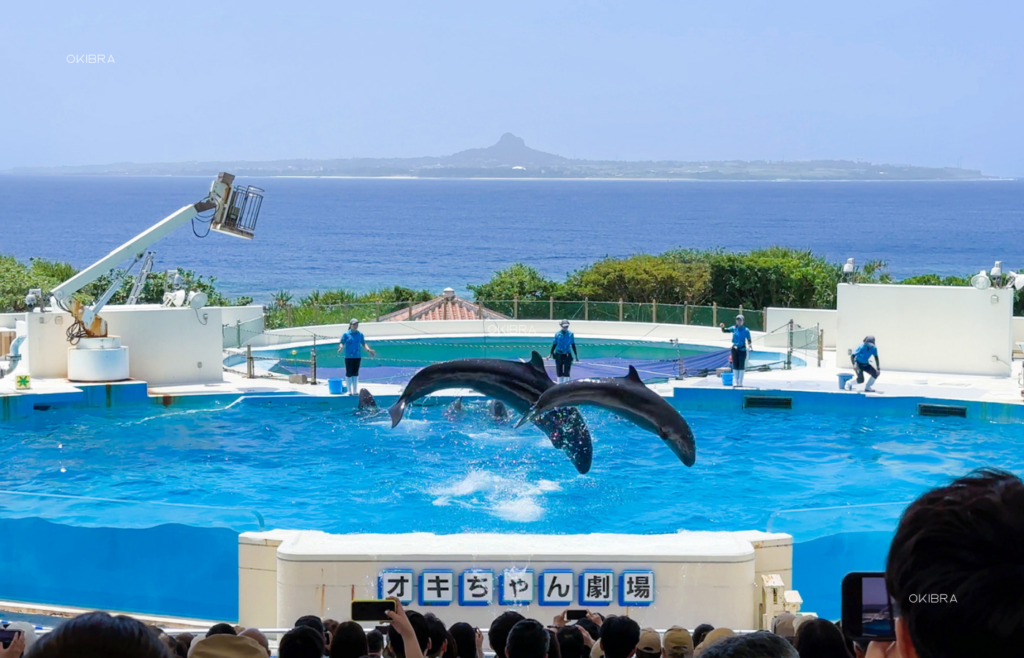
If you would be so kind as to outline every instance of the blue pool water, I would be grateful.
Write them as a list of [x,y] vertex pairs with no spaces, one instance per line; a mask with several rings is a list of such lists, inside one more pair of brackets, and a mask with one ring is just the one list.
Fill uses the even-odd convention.
[[[883,418],[780,412],[684,412],[699,441],[696,466],[684,468],[658,439],[603,411],[585,410],[595,441],[594,467],[588,475],[579,475],[538,430],[493,424],[486,416],[483,404],[473,402],[462,422],[444,420],[441,407],[415,407],[395,430],[385,415],[365,416],[339,409],[271,405],[184,409],[143,406],[98,411],[50,411],[7,425],[0,446],[0,489],[253,509],[263,514],[269,527],[317,529],[334,532],[423,530],[437,532],[492,531],[556,533],[597,532],[659,533],[679,530],[764,528],[777,510],[908,500],[929,487],[985,464],[1024,472],[1021,425],[986,424],[971,420],[888,417]],[[123,527],[145,527],[151,523],[152,510],[118,512]],[[41,499],[38,510],[43,518],[54,504]]]
[[[905,503],[924,490],[983,465],[1024,472],[1021,424],[993,424],[967,419],[762,411],[694,411],[696,404],[677,403],[697,435],[698,459],[693,469],[682,466],[660,440],[603,411],[585,410],[595,442],[594,469],[580,476],[537,430],[496,424],[487,417],[483,402],[471,402],[462,421],[444,420],[443,405],[412,408],[398,429],[391,429],[386,414],[363,415],[328,404],[283,404],[279,401],[192,408],[143,405],[106,410],[53,410],[5,425],[0,448],[0,514],[18,538],[0,549],[0,560],[11,566],[0,585],[13,599],[226,619],[237,615],[237,531],[259,529],[257,510],[270,528],[316,529],[333,532],[386,532],[670,533],[679,530],[769,529],[794,535],[794,581],[809,609],[831,618],[839,614],[839,583],[845,571],[882,569],[890,534]],[[10,490],[147,502],[115,503],[10,494]],[[183,580],[173,587],[162,576],[170,564]],[[202,569],[193,568],[197,553],[204,556]],[[162,556],[156,570],[150,556]]]

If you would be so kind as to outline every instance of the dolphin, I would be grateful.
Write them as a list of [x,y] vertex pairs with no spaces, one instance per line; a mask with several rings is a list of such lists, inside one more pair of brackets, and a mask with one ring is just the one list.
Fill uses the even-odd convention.
[[358,410],[363,411],[376,411],[378,407],[377,408],[376,400],[368,390],[364,388],[365,389],[360,389],[359,393]]
[[[496,359],[462,359],[432,364],[420,370],[408,383],[399,399],[389,410],[393,428],[401,421],[409,404],[438,390],[457,388],[469,388],[500,402],[521,414],[527,413],[545,391],[555,386],[545,369],[543,359],[538,352],[532,351],[530,362]],[[590,435],[583,417],[576,408],[552,409],[536,416],[533,421],[550,439],[555,447],[564,451],[579,473],[587,473],[591,466],[593,449]]]
[[501,400],[491,399],[488,405],[488,411],[492,419],[499,422],[503,422],[508,420],[508,412],[504,403]]
[[662,397],[644,385],[635,368],[630,366],[626,377],[578,380],[554,386],[543,393],[533,407],[517,423],[516,428],[539,414],[549,413],[552,409],[585,405],[600,406],[632,422],[641,428],[659,436],[686,466],[692,466],[695,461],[695,439],[687,423],[675,408]]
[[448,420],[453,421],[461,419],[463,413],[462,398],[459,397],[452,401],[444,413],[445,418]]

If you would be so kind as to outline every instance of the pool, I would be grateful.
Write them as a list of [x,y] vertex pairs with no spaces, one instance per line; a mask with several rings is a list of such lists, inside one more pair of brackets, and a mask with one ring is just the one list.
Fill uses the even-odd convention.
[[[69,525],[141,529],[176,521],[194,527],[252,529],[252,516],[219,508],[256,510],[270,528],[312,529],[333,532],[390,532],[661,533],[688,530],[771,529],[795,534],[795,581],[811,611],[838,614],[838,583],[832,567],[816,564],[839,551],[850,568],[880,568],[889,534],[904,504],[924,490],[983,465],[1024,472],[1021,425],[986,423],[968,419],[758,411],[695,411],[676,401],[697,436],[697,463],[692,469],[682,466],[660,440],[601,410],[585,410],[595,442],[593,469],[581,476],[538,430],[528,426],[518,430],[489,420],[483,401],[473,401],[460,422],[445,420],[442,405],[413,407],[399,427],[392,429],[385,413],[371,415],[325,406],[266,403],[166,409],[147,405],[106,410],[54,410],[6,425],[0,448],[0,489],[204,506],[212,509],[123,505],[99,519],[88,508],[46,498],[19,502],[15,516]],[[842,523],[842,512],[792,510],[872,504],[854,516],[855,527]],[[5,517],[12,514],[8,499],[0,495]]]
[[[376,350],[376,357],[363,356],[361,376],[363,381],[396,383],[408,380],[415,368],[446,360],[468,358],[528,359],[533,349],[544,355],[550,354],[551,338],[526,335],[510,336],[481,335],[476,336],[368,339],[368,343]],[[626,361],[635,364],[642,371],[643,364],[666,363],[724,351],[721,346],[673,343],[665,341],[577,337],[576,342],[582,361],[575,366],[578,376],[599,376],[607,374],[601,367],[607,364],[621,365],[624,375]],[[307,372],[313,345],[304,344],[290,347],[254,349],[252,353],[265,363],[267,368],[279,372]],[[331,371],[343,372],[345,358],[337,352],[338,340],[328,340],[317,346],[317,367],[322,376],[335,376]],[[748,368],[770,365],[781,366],[785,353],[758,350],[751,353]],[[668,378],[652,370],[645,381]],[[226,365],[238,365],[242,358],[236,354]],[[805,364],[801,358],[794,356],[791,362],[798,367]]]

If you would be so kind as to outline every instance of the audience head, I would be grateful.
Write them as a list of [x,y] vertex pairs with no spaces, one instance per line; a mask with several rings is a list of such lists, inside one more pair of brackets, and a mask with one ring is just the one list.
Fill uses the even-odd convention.
[[801,658],[851,658],[842,633],[833,622],[823,619],[807,619],[801,623],[796,633],[794,644]]
[[639,640],[636,646],[636,655],[640,658],[660,658],[662,651],[661,640],[660,636],[656,630],[652,628],[645,628],[641,630]]
[[673,626],[665,631],[662,645],[666,658],[692,658],[694,650],[694,643],[689,632],[686,629],[679,626]]
[[731,629],[725,628],[716,628],[708,632],[699,646],[695,650],[695,655],[705,650],[716,643],[725,639],[735,636],[735,634]]
[[476,639],[476,629],[470,624],[464,622],[460,622],[451,626],[449,632],[453,639],[456,647],[458,658],[477,658]]
[[772,620],[772,632],[787,639],[792,643],[796,634],[795,627],[795,615],[790,612],[783,612]]
[[508,633],[505,648],[505,654],[507,658],[546,658],[549,650],[550,638],[547,628],[537,621],[530,619],[523,619],[515,624]]
[[459,658],[458,647],[456,642],[449,630],[445,630],[445,650],[442,655],[442,658]]
[[575,625],[586,631],[595,642],[600,639],[600,626],[589,618],[583,618],[576,621]]
[[330,658],[361,658],[369,653],[366,634],[358,623],[351,621],[346,621],[338,625],[334,634],[331,638],[329,653]]
[[896,625],[897,639],[902,656],[912,655],[912,648],[919,658],[942,658],[973,655],[997,658],[1021,655],[1024,645],[1024,609],[1020,598],[1024,585],[1024,483],[1004,471],[982,470],[923,494],[905,510],[890,546],[886,570],[887,587],[901,611]]
[[195,636],[191,633],[186,632],[175,635],[175,641],[176,645],[174,651],[177,658],[188,658],[188,653],[191,643]]
[[711,624],[700,624],[695,629],[692,636],[693,645],[695,647],[701,644],[707,635],[709,633],[715,629]]
[[506,658],[506,654],[505,650],[507,637],[513,626],[524,619],[522,615],[514,611],[506,611],[494,619],[490,627],[488,635],[490,646],[494,651],[497,658]]
[[[415,633],[421,652],[426,656],[430,642],[429,630],[427,622],[422,614],[415,611],[407,610],[406,615]],[[388,629],[388,644],[396,658],[405,658],[405,651],[404,640],[391,624]]]
[[601,633],[600,644],[606,658],[630,658],[635,653],[640,636],[640,628],[637,622],[625,616],[608,616],[601,627]]
[[189,658],[266,658],[270,654],[252,638],[239,636],[227,633],[219,633],[212,636],[201,638],[189,652]]
[[585,643],[581,629],[574,625],[568,625],[560,627],[556,634],[557,642],[562,658],[588,658],[589,654],[589,650]]
[[[778,635],[765,631],[760,631],[752,633],[722,638],[703,650],[700,658],[799,658],[796,649],[789,641]],[[711,633],[705,640],[710,638]]]
[[238,635],[233,625],[226,623],[217,623],[210,627],[210,628],[204,636],[208,638],[215,635],[225,634],[228,635]]
[[366,633],[367,647],[367,656],[380,656],[383,650],[384,640],[383,635],[378,629],[374,629]]
[[425,613],[424,618],[427,625],[430,642],[430,648],[426,655],[430,658],[436,658],[444,653],[447,634],[447,630],[443,622],[437,616],[432,613]]
[[294,627],[306,626],[313,629],[320,634],[324,642],[325,648],[329,645],[330,639],[325,626],[320,618],[314,615],[305,615],[296,620]]
[[325,652],[324,633],[310,626],[297,624],[294,628],[289,631],[281,638],[278,651],[278,658],[321,658]]
[[40,639],[25,653],[25,657],[38,658],[166,658],[169,654],[156,632],[141,622],[127,616],[112,616],[103,612],[91,612],[68,620]]
[[268,640],[266,637],[258,628],[245,628],[238,636],[247,637],[253,640],[263,648],[269,657],[271,653]]

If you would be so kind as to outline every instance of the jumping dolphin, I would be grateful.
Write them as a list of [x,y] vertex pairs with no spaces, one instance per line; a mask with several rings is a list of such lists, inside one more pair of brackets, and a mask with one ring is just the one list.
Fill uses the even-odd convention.
[[[521,414],[528,412],[544,392],[554,386],[545,369],[542,357],[534,350],[529,362],[495,359],[462,359],[433,364],[422,369],[411,379],[399,399],[389,410],[394,428],[401,420],[409,404],[438,390],[457,388],[468,388],[501,402]],[[592,459],[592,442],[586,424],[578,410],[568,408],[552,410],[537,416],[533,421],[550,438],[555,448],[563,449],[579,473],[589,472]]]
[[360,389],[359,393],[358,410],[363,411],[375,411],[378,409],[375,399],[367,389]]
[[508,420],[508,412],[504,403],[501,400],[491,399],[488,405],[488,410],[492,419],[499,422],[504,422]]
[[592,380],[579,380],[554,386],[542,394],[532,409],[519,420],[518,427],[538,414],[544,414],[555,408],[588,405],[600,406],[659,436],[686,466],[692,466],[695,461],[695,441],[691,429],[675,408],[659,395],[644,385],[634,367],[630,365],[627,377]]

